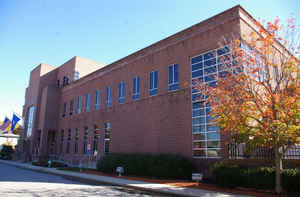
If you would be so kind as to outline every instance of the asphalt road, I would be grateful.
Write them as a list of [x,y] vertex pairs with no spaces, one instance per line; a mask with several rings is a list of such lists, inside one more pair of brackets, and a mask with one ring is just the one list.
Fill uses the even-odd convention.
[[84,196],[93,197],[109,196],[124,197],[130,196],[133,197],[140,196],[145,197],[156,196],[163,197],[163,195],[152,194],[148,192],[140,191],[135,190],[116,186],[104,185],[91,185],[70,180],[65,179],[59,176],[48,174],[41,173],[24,169],[18,168],[8,165],[0,163],[0,196],[7,197],[38,197],[42,196],[51,197],[86,197]]

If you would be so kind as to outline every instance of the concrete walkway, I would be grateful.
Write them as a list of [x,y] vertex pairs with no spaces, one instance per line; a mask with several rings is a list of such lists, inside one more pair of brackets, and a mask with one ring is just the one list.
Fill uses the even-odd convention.
[[90,183],[104,183],[108,184],[121,186],[134,188],[139,190],[143,190],[156,192],[169,195],[193,197],[247,197],[243,195],[228,194],[212,191],[204,190],[179,187],[163,184],[150,183],[148,182],[123,179],[105,176],[87,174],[75,172],[58,170],[54,168],[48,168],[44,167],[34,166],[29,163],[24,163],[12,161],[0,160],[0,163],[4,163],[18,167],[27,169],[41,172],[54,174],[72,179],[84,181]]

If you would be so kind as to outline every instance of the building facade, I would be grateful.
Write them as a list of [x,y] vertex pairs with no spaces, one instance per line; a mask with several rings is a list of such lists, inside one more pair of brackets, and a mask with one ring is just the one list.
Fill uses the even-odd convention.
[[20,147],[28,159],[44,158],[49,157],[75,164],[82,160],[98,158],[108,153],[164,153],[179,154],[191,159],[196,163],[207,162],[212,162],[226,157],[227,153],[225,142],[227,137],[221,135],[218,127],[211,125],[210,106],[204,106],[199,100],[200,94],[191,88],[193,79],[203,80],[212,85],[216,85],[216,77],[224,77],[227,72],[220,62],[223,56],[230,54],[230,50],[226,43],[241,36],[257,29],[255,21],[242,7],[237,6],[228,10],[132,54],[106,66],[102,64],[77,56],[58,67],[45,64],[41,64],[30,73],[29,85],[26,91],[23,113],[25,127],[20,142]]

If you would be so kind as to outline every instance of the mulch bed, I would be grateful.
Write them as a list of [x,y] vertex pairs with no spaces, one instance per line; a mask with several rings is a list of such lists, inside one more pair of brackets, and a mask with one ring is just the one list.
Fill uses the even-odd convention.
[[81,173],[93,174],[94,175],[106,176],[124,179],[140,181],[163,184],[172,185],[170,186],[184,187],[196,189],[200,189],[218,192],[230,193],[234,194],[247,195],[258,197],[277,197],[277,196],[273,190],[258,190],[246,188],[242,188],[228,189],[218,187],[214,184],[200,183],[198,187],[195,182],[182,180],[172,180],[154,179],[142,177],[126,176],[122,176],[120,177],[116,175],[103,173],[95,170],[85,170]]

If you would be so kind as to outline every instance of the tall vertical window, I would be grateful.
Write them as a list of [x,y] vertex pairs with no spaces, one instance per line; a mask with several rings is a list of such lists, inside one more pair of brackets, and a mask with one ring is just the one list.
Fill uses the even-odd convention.
[[86,154],[87,152],[88,138],[88,127],[86,127],[84,128],[83,143],[83,154]]
[[149,95],[152,96],[157,94],[158,92],[158,71],[156,70],[152,72],[150,72],[149,85]]
[[60,149],[61,155],[63,153],[63,149],[64,139],[64,130],[61,130],[61,134],[60,138],[61,136],[60,145]]
[[70,102],[69,110],[69,114],[72,115],[73,113],[74,101],[73,98]]
[[124,103],[125,101],[125,82],[121,82],[119,85],[119,103]]
[[82,96],[78,96],[77,101],[77,114],[80,114],[81,112],[81,108]]
[[136,100],[140,98],[140,79],[138,75],[137,77],[133,78],[133,99]]
[[90,111],[90,94],[89,92],[86,96],[86,100],[85,98],[86,102],[85,105],[86,103],[85,107],[85,111],[88,112]]
[[63,84],[62,85],[63,87],[69,84],[69,78],[65,76],[63,78]]
[[66,103],[65,101],[63,104],[62,115],[62,117],[65,117],[67,104]]
[[70,149],[71,135],[71,129],[68,129],[67,140],[67,142],[66,153],[70,153]]
[[[198,158],[217,158],[221,156],[221,148],[219,126],[214,125],[214,117],[210,116],[211,107],[208,103],[204,103],[203,100],[205,98],[197,88],[192,88],[192,106],[193,148],[193,157]],[[233,63],[228,56],[229,54],[231,56],[230,48],[226,46],[215,50],[212,50],[191,58],[190,65],[191,63],[191,75],[193,86],[194,84],[194,80],[203,82],[207,83],[210,87],[216,87],[218,77],[226,77],[231,70],[231,66]]]
[[97,90],[95,96],[95,108],[96,110],[100,109],[101,98],[101,94],[100,90]]
[[78,153],[78,148],[79,134],[79,129],[77,128],[75,128],[75,134],[74,149],[74,153]]
[[112,86],[108,86],[110,87],[107,87],[106,94],[106,106],[108,107],[112,105]]
[[93,154],[97,154],[98,152],[98,141],[100,134],[99,135],[99,130],[97,126],[98,125],[94,125],[94,131],[93,146]]
[[109,147],[110,149],[110,144],[111,124],[108,122],[106,122],[104,126],[105,126],[104,133],[104,153],[106,154],[110,152]]
[[178,71],[178,64],[173,64],[168,67],[168,90],[171,91],[178,90],[179,88]]
[[33,106],[31,106],[28,111],[27,124],[27,137],[30,137],[32,135],[32,131],[34,122],[34,115],[35,107]]

